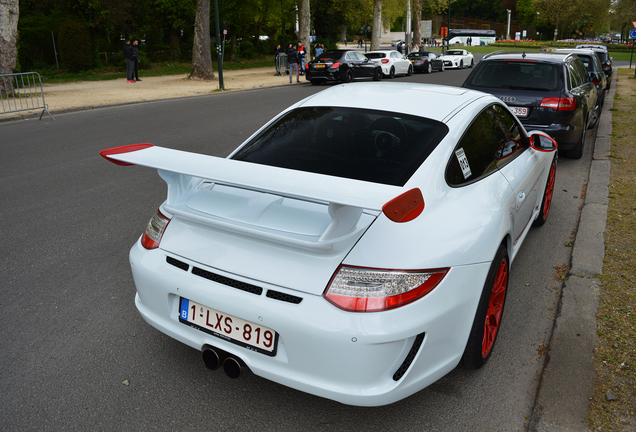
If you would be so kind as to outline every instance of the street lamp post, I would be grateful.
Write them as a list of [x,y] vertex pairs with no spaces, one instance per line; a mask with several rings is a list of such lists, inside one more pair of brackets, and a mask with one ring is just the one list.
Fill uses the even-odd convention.
[[510,40],[511,19],[511,10],[509,9],[507,9],[508,24],[507,27],[507,35],[506,39],[509,40]]

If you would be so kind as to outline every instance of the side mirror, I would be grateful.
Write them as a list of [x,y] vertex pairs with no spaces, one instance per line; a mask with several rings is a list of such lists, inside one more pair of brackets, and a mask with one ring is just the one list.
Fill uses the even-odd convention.
[[532,148],[538,151],[549,152],[555,151],[558,146],[556,141],[546,135],[538,133],[530,135],[530,144]]

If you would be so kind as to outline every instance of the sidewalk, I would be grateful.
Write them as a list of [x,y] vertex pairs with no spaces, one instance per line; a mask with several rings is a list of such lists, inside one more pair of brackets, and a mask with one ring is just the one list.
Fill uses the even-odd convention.
[[585,199],[573,248],[570,272],[564,283],[560,305],[550,343],[549,359],[543,373],[529,429],[536,432],[589,431],[586,422],[594,378],[594,349],[597,343],[596,313],[601,282],[595,277],[602,273],[605,251],[604,234],[606,227],[610,177],[610,151],[612,127],[612,110],[616,89],[616,72],[605,101],[597,129],[594,150]]
[[[95,81],[88,81],[60,84],[43,84],[44,98],[49,110],[54,115],[69,112],[93,109],[119,105],[210,94],[219,91],[218,71],[214,70],[216,81],[197,81],[188,79],[185,75],[173,75],[154,77],[144,77],[142,70],[140,74],[141,81],[134,83],[127,83],[125,78],[113,80]],[[229,91],[281,85],[290,85],[288,75],[275,76],[276,70],[272,59],[272,67],[223,71],[223,78],[225,91]],[[6,114],[0,114],[0,122],[38,118],[42,110],[33,110]],[[304,76],[301,76],[301,83],[306,83]]]

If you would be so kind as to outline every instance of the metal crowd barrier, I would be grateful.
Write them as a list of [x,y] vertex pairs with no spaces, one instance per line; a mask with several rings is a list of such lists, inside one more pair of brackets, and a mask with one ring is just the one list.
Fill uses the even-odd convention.
[[27,73],[4,74],[0,75],[0,98],[2,110],[0,114],[4,114],[37,109],[43,110],[40,116],[40,121],[45,111],[54,121],[54,118],[48,110],[47,104],[45,103],[41,77],[38,72],[25,72]]
[[275,76],[282,76],[284,71],[285,74],[289,74],[289,67],[286,54],[281,54],[277,56],[276,57],[276,72]]

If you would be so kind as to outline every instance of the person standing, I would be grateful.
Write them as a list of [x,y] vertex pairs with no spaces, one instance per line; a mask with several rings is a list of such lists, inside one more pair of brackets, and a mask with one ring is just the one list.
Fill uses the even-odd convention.
[[135,39],[132,44],[132,48],[134,61],[134,77],[135,81],[141,81],[138,76],[138,68],[140,60],[138,46],[138,40]]
[[324,51],[321,44],[317,43],[315,49],[315,57],[318,58],[318,56],[322,54]]
[[134,60],[132,48],[130,44],[130,40],[126,38],[126,42],[123,48],[123,51],[126,64],[127,78],[127,83],[135,83],[133,78],[134,70]]
[[287,56],[289,68],[289,75],[290,83],[292,83],[293,72],[295,69],[296,78],[296,82],[299,83],[298,55],[298,53],[293,45],[290,43],[287,52]]
[[304,75],[305,68],[305,64],[306,50],[301,41],[299,41],[298,44],[298,51],[297,49],[298,55],[298,61],[299,65],[300,75]]

